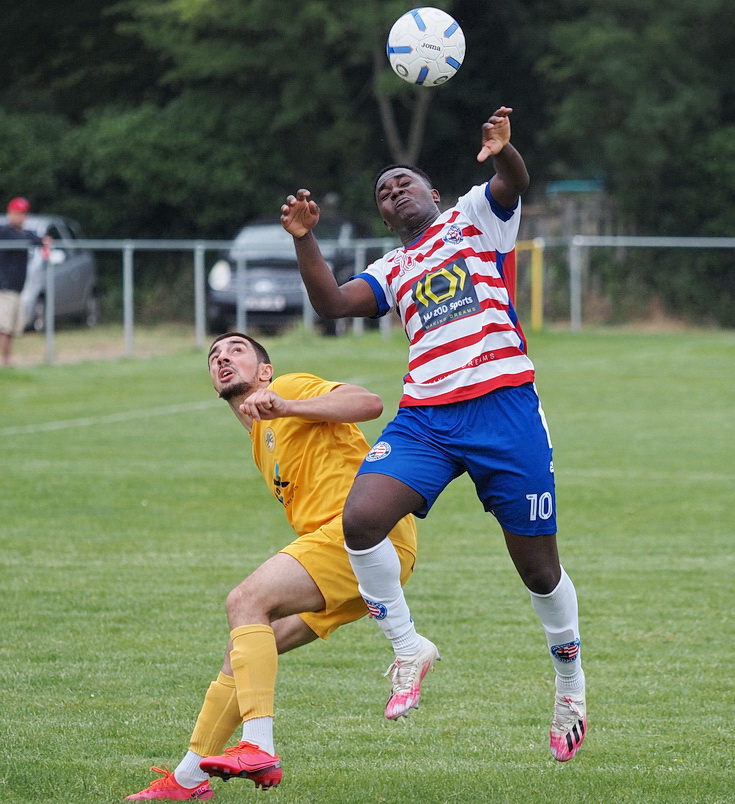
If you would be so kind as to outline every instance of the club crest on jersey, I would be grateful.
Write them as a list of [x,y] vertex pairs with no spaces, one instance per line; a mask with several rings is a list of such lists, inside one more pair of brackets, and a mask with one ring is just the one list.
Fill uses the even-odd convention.
[[383,620],[387,615],[387,609],[384,604],[376,602],[363,598],[364,601],[368,609],[368,616],[377,620]]
[[273,452],[275,447],[276,439],[275,434],[272,428],[268,427],[264,433],[264,440],[266,448],[269,452]]
[[480,311],[480,304],[465,261],[462,257],[422,277],[413,285],[413,298],[420,316],[423,329],[427,331],[457,319]]
[[371,462],[377,461],[386,458],[391,452],[391,447],[389,443],[382,441],[375,444],[368,453],[365,458],[366,461]]
[[579,655],[580,645],[579,638],[571,642],[559,645],[555,645],[550,648],[550,651],[553,657],[564,663],[569,663],[575,661]]
[[453,244],[458,244],[463,241],[464,238],[460,227],[456,224],[452,224],[448,229],[446,233],[443,238],[445,242]]

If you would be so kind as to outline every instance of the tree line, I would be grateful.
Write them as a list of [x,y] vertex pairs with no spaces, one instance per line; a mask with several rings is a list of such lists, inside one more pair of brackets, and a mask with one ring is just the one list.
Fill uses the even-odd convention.
[[[541,198],[549,181],[595,178],[613,200],[622,231],[629,234],[692,236],[735,235],[735,58],[732,40],[735,6],[728,0],[528,0],[502,3],[440,2],[463,26],[467,42],[466,62],[450,83],[435,89],[414,88],[392,75],[385,56],[385,39],[392,22],[411,6],[395,0],[306,0],[294,5],[257,0],[78,0],[63,5],[40,0],[28,7],[17,4],[5,9],[0,52],[0,125],[5,134],[0,156],[0,184],[6,196],[30,196],[35,208],[62,212],[80,220],[94,237],[229,237],[248,218],[277,215],[283,196],[303,185],[318,199],[337,198],[340,209],[379,233],[372,201],[372,177],[386,162],[420,163],[448,199],[486,177],[486,169],[474,162],[481,122],[500,104],[513,106],[513,138],[532,172],[531,198]],[[618,291],[656,293],[668,306],[734,325],[732,255],[708,253],[666,256],[665,264],[653,254],[609,265],[610,280]]]

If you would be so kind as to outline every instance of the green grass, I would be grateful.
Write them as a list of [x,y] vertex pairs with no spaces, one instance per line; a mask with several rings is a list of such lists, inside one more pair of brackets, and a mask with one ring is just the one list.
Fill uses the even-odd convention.
[[[284,783],[266,795],[248,783],[215,781],[218,801],[331,802],[342,804],[477,802],[730,802],[734,800],[733,489],[735,485],[735,333],[711,332],[647,334],[608,331],[573,334],[545,333],[531,337],[539,388],[554,438],[562,560],[578,588],[589,699],[590,736],[578,758],[564,765],[551,760],[547,744],[553,681],[545,641],[491,516],[483,514],[466,477],[452,484],[420,527],[420,557],[407,594],[417,626],[439,644],[444,659],[426,684],[421,711],[396,724],[382,719],[391,651],[373,623],[362,621],[280,659],[276,742],[284,760]],[[185,748],[206,687],[219,668],[227,633],[223,602],[228,590],[291,537],[284,517],[252,465],[245,433],[210,388],[203,355],[187,345],[170,355],[49,367],[40,365],[0,372],[0,578],[2,622],[0,633],[0,800],[12,802],[113,802],[149,783],[151,764],[175,766]],[[362,384],[384,395],[387,413],[364,429],[374,439],[397,403],[407,354],[403,336],[321,339],[299,332],[267,341],[278,371],[305,370]]]

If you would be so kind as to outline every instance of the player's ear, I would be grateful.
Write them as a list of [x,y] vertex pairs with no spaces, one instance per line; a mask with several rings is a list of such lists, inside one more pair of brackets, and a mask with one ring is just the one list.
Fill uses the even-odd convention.
[[272,379],[273,375],[273,366],[268,363],[259,363],[259,379],[260,381],[269,383]]
[[393,232],[394,231],[393,229],[384,218],[383,221],[383,222],[385,226],[389,232]]
[[438,204],[440,201],[440,195],[437,189],[432,189],[431,192],[432,197],[434,201]]

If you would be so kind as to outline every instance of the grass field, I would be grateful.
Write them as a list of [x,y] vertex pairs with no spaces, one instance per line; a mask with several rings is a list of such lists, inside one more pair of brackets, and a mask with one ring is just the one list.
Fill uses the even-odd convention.
[[[444,659],[425,685],[421,710],[398,724],[382,719],[391,651],[375,625],[364,620],[280,659],[275,743],[284,760],[284,782],[266,794],[246,782],[215,783],[218,801],[345,804],[477,802],[631,802],[731,802],[735,800],[734,569],[735,332],[648,333],[591,332],[580,335],[547,332],[530,338],[539,387],[554,438],[562,560],[579,592],[589,711],[589,738],[572,763],[554,763],[547,748],[553,680],[544,638],[491,517],[483,514],[466,477],[450,486],[420,529],[420,562],[406,592],[418,627],[439,644]],[[150,783],[150,765],[176,765],[185,748],[203,693],[219,668],[227,633],[223,601],[230,587],[291,538],[284,516],[252,465],[245,432],[210,387],[204,356],[189,345],[160,356],[54,366],[32,365],[0,372],[0,577],[2,625],[0,632],[0,800],[11,802],[114,802]],[[404,336],[322,339],[299,332],[266,341],[278,371],[305,370],[362,384],[384,395],[386,414],[364,428],[373,439],[395,409],[406,358]]]

